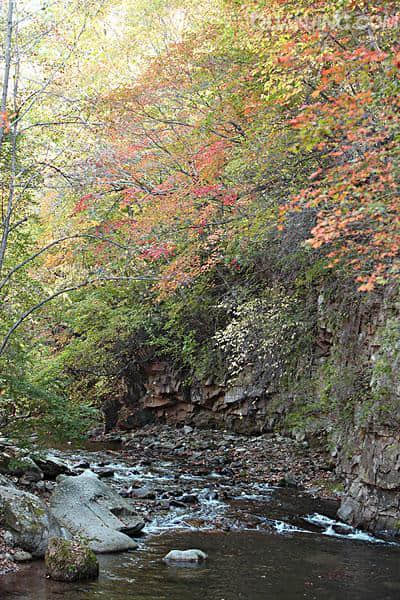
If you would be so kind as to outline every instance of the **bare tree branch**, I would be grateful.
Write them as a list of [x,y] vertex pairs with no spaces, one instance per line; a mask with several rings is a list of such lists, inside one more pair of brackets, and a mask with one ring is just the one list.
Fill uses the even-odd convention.
[[78,290],[93,284],[109,281],[129,281],[154,280],[152,278],[139,276],[135,277],[110,277],[107,276],[98,278],[86,280],[78,284],[64,288],[46,297],[26,311],[20,316],[10,328],[6,334],[0,346],[0,357],[3,355],[6,348],[12,335],[22,324],[28,317],[48,303],[60,296],[67,293]]
[[52,248],[66,241],[85,238],[88,239],[92,239],[110,244],[125,251],[130,249],[129,246],[125,246],[113,240],[92,234],[78,234],[70,236],[66,236],[53,241],[48,244],[30,256],[10,270],[0,283],[0,291],[5,286],[15,273]]

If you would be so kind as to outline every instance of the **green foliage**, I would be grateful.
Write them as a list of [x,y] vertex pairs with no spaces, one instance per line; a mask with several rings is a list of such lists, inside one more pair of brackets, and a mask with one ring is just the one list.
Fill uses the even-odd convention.
[[377,337],[377,343],[380,344],[373,361],[371,386],[375,407],[375,411],[380,412],[383,418],[390,418],[390,415],[400,416],[400,379],[399,375],[400,357],[400,332],[399,321],[396,317],[387,320]]
[[36,355],[35,360],[31,355],[28,362],[26,351],[19,356],[8,353],[9,360],[2,363],[5,367],[4,374],[0,376],[0,415],[2,431],[20,439],[22,443],[35,431],[45,440],[65,441],[83,438],[91,425],[95,423],[98,418],[97,410],[88,399],[82,398],[77,401],[70,396],[69,391],[72,382],[60,369],[59,361],[51,361],[48,354]]
[[[398,222],[398,54],[395,31],[357,31],[358,10],[351,0],[313,4],[304,0],[264,2],[162,0],[101,3],[75,0],[67,4],[56,1],[23,29],[23,40],[37,39],[37,47],[23,65],[44,73],[46,83],[41,101],[33,104],[15,155],[6,136],[0,159],[0,182],[5,198],[11,182],[19,193],[12,223],[23,222],[9,236],[4,265],[5,274],[28,261],[27,266],[17,270],[1,291],[0,339],[24,312],[65,285],[86,284],[79,290],[48,305],[15,333],[4,357],[0,379],[0,407],[6,420],[25,415],[18,428],[30,427],[68,439],[80,435],[90,424],[104,400],[125,394],[128,382],[140,383],[146,361],[167,359],[187,384],[210,377],[235,383],[250,377],[268,392],[292,393],[291,427],[323,416],[335,423],[350,418],[358,402],[369,410],[368,386],[369,366],[362,372],[340,350],[341,336],[332,341],[337,351],[320,357],[316,348],[319,329],[338,331],[353,308],[354,284],[346,283],[353,270],[360,288],[367,292],[396,278],[399,245]],[[382,406],[396,386],[398,333],[394,321],[387,324],[373,369],[373,395]],[[340,9],[348,11],[349,18],[343,31],[333,25],[327,34],[295,28],[301,20],[318,21]],[[43,245],[63,236],[72,238],[30,262],[29,258]],[[41,92],[26,82],[20,101]],[[378,8],[395,8],[395,3],[382,2]],[[66,118],[60,129],[51,125]],[[381,14],[371,5],[371,17]],[[46,37],[47,28],[58,35]]]
[[85,438],[89,429],[98,422],[99,416],[96,408],[84,402],[82,398],[77,402],[67,397],[60,397],[54,396],[47,399],[46,406],[37,423],[36,430],[41,436],[43,440],[55,439],[59,441],[66,441],[81,440]]
[[282,385],[283,376],[289,378],[294,356],[297,362],[300,350],[304,356],[307,352],[306,343],[307,321],[304,317],[301,305],[298,299],[290,296],[283,290],[271,288],[266,290],[261,296],[233,307],[225,304],[221,305],[230,315],[230,321],[225,329],[216,332],[215,337],[217,344],[224,354],[227,371],[233,381],[238,379],[245,374],[251,374],[253,380],[266,386],[273,386]]

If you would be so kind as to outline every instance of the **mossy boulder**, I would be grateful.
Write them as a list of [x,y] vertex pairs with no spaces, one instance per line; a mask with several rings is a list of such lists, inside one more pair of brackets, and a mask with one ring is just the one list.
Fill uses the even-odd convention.
[[4,486],[0,485],[0,526],[7,531],[12,539],[14,544],[38,558],[43,557],[50,537],[61,536],[66,533],[62,529],[45,504],[37,497],[32,494],[18,489],[12,485]]
[[64,582],[71,582],[93,580],[97,578],[99,574],[99,564],[95,554],[89,547],[86,542],[79,540],[68,540],[60,538],[50,538],[45,557],[46,571],[46,575],[51,579]]

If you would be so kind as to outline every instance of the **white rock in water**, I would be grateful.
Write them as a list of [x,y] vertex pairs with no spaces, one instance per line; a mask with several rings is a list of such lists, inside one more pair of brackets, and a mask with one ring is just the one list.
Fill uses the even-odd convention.
[[199,562],[203,561],[207,559],[207,554],[202,551],[198,549],[189,549],[184,551],[176,550],[172,550],[163,558],[164,562]]
[[19,550],[14,553],[11,557],[15,562],[24,562],[31,561],[33,557],[32,556],[29,552],[26,552],[22,550]]

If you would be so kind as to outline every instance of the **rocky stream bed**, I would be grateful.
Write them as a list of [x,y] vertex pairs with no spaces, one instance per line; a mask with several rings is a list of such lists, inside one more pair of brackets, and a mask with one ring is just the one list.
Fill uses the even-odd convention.
[[[52,600],[61,596],[73,600],[118,599],[155,600],[205,600],[321,598],[391,599],[400,598],[400,577],[398,573],[399,547],[395,541],[376,538],[336,520],[340,492],[329,458],[319,443],[310,448],[309,443],[271,434],[249,437],[218,431],[169,428],[147,427],[140,431],[109,436],[80,448],[70,447],[25,451],[24,456],[36,464],[7,477],[18,490],[28,490],[52,508],[54,514],[63,516],[57,499],[67,483],[77,484],[82,477],[95,487],[106,485],[108,507],[120,496],[124,499],[113,509],[113,514],[124,521],[123,536],[133,540],[131,546],[121,547],[122,552],[110,554],[100,547],[100,578],[92,583],[62,584],[46,579],[42,560],[19,562],[17,570],[0,577],[0,598],[7,600]],[[199,548],[209,554],[206,563],[183,568],[164,564],[161,559],[172,549]],[[3,564],[6,571],[13,568],[12,556],[33,548],[22,544],[20,548],[11,543],[9,532],[4,532]],[[3,473],[5,456],[13,454],[12,446],[3,441]],[[73,509],[84,517],[84,505]],[[62,497],[61,507],[70,501]],[[61,527],[70,524],[61,518]]]

